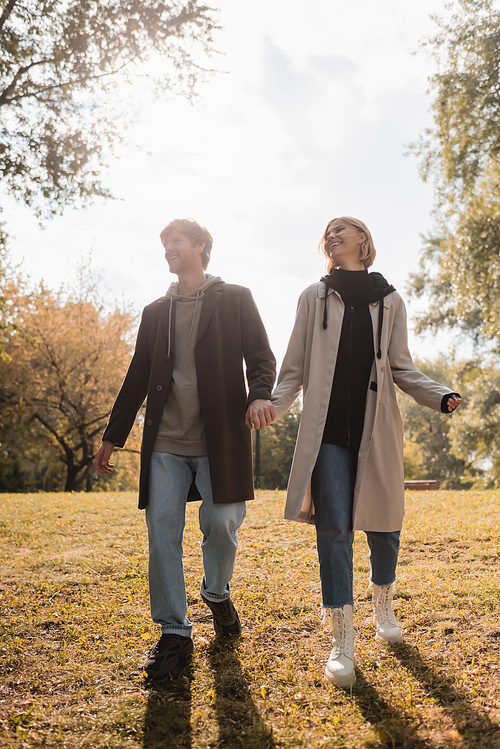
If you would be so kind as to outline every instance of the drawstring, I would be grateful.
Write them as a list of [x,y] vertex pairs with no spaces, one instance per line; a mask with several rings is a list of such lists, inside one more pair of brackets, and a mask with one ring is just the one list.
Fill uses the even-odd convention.
[[325,283],[325,291],[324,304],[323,325],[323,329],[327,329],[327,306],[328,292],[328,288]]
[[198,288],[196,295],[195,306],[192,319],[189,335],[187,348],[189,349],[191,347],[192,337],[196,319],[197,309],[199,302],[200,296],[203,292]]
[[[383,326],[384,309],[383,296],[379,300],[378,334],[378,341],[377,358],[381,359],[382,356],[381,347],[382,330]],[[327,329],[327,315],[328,293],[328,283],[327,283],[326,277],[321,279],[325,284],[324,308],[322,325],[323,329]],[[394,291],[394,287],[388,287],[390,291]]]
[[[191,348],[197,315],[197,309],[203,296],[203,289],[198,289],[196,293],[195,304],[188,339],[187,349]],[[175,299],[170,298],[169,316],[168,325],[168,340],[167,359],[171,358],[172,344],[172,332],[173,310]]]
[[171,342],[172,334],[171,336],[172,327],[173,305],[173,299],[170,299],[169,315],[168,332],[168,342],[167,359],[169,359],[171,354]]
[[382,328],[383,322],[384,310],[383,297],[379,301],[379,307],[378,330],[378,342],[377,359],[381,359],[382,354],[381,353],[381,344]]

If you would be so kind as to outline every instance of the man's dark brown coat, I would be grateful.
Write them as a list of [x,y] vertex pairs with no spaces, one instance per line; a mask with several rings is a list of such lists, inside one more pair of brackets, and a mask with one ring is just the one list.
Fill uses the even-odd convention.
[[[275,378],[275,362],[261,318],[249,289],[221,282],[208,288],[204,294],[195,350],[195,360],[202,416],[206,438],[214,503],[225,503],[245,501],[253,498],[253,480],[250,432],[244,422],[247,404],[257,399],[269,399]],[[133,358],[111,413],[103,438],[123,448],[139,409],[147,396],[141,455],[139,509],[147,507],[149,467],[164,405],[169,394],[175,357],[174,337],[168,342],[170,300],[163,296],[144,308]],[[247,393],[242,360],[246,363]],[[198,498],[193,485],[189,498]],[[170,330],[175,330],[173,317],[170,321]],[[171,312],[175,316],[175,303]]]

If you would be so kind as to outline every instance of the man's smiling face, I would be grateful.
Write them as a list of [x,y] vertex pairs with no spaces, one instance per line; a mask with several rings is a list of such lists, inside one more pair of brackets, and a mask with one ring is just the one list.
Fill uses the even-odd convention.
[[202,265],[202,253],[204,248],[203,244],[193,245],[189,237],[184,233],[174,229],[167,236],[163,238],[163,243],[165,251],[165,257],[169,265],[170,273],[178,274],[192,269],[199,269]]

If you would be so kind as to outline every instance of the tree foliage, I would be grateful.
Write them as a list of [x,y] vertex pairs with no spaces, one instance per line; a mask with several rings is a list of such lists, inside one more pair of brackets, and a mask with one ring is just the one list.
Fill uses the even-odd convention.
[[0,5],[0,173],[7,190],[39,212],[55,212],[75,201],[87,201],[95,195],[109,196],[99,178],[104,157],[135,110],[134,83],[137,91],[149,84],[152,94],[180,92],[190,95],[203,71],[196,59],[196,53],[211,53],[214,11],[196,0],[171,0],[167,2],[152,0],[4,0]]
[[415,148],[420,157],[423,178],[433,178],[436,189],[436,230],[426,239],[419,271],[411,277],[410,292],[414,297],[427,297],[431,302],[417,320],[418,330],[436,330],[444,326],[456,327],[476,343],[498,348],[500,341],[499,241],[500,237],[500,11],[491,0],[458,0],[447,6],[448,15],[444,18],[435,18],[439,32],[425,43],[434,57],[436,72],[429,80],[434,126],[427,131]]
[[[442,489],[454,489],[467,488],[472,485],[476,472],[467,456],[463,454],[457,457],[452,446],[451,433],[455,425],[456,414],[451,417],[423,407],[416,403],[412,398],[401,391],[397,392],[403,420],[405,442],[404,457],[406,479],[437,479]],[[454,382],[457,375],[453,364],[441,357],[432,362],[423,360],[415,362],[421,372],[435,380],[450,387],[450,393],[458,386]]]
[[459,410],[454,417],[449,434],[453,453],[475,469],[477,474],[475,485],[480,488],[500,488],[500,368],[492,361],[485,363],[478,359],[464,362],[456,367],[457,379],[467,407]]
[[[3,359],[0,363],[0,400],[1,406],[0,439],[0,479],[3,491],[19,491],[33,488],[75,490],[81,488],[91,489],[94,476],[92,464],[112,404],[130,360],[136,318],[130,311],[117,309],[109,311],[100,296],[93,280],[82,272],[74,289],[54,293],[42,286],[30,290],[26,281],[18,277],[3,281],[3,295],[7,299],[6,334]],[[137,449],[137,435],[133,435],[128,449]]]
[[430,299],[426,310],[417,316],[416,333],[428,330],[436,332],[444,327],[456,328],[477,345],[500,350],[500,173],[498,167],[492,167],[477,186],[466,207],[455,215],[453,229],[447,230],[443,219],[441,227],[441,236],[428,238],[424,243],[419,272],[411,276],[410,292],[414,297]]
[[261,443],[261,488],[270,490],[286,489],[292,461],[298,429],[300,423],[301,407],[298,400],[287,413],[279,420],[262,430]]
[[498,163],[500,155],[500,11],[492,0],[456,0],[446,6],[447,14],[442,17],[432,16],[438,27],[437,33],[425,41],[437,71],[429,78],[429,89],[433,98],[431,109],[435,126],[427,130],[415,148],[422,158],[421,169],[424,178],[431,178],[436,181],[441,199],[456,209],[467,202],[476,185],[491,163]]

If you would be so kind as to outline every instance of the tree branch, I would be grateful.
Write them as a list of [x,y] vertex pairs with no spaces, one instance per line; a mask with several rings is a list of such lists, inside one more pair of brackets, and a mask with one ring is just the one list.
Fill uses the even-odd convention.
[[[32,68],[39,65],[42,65],[54,62],[54,59],[48,59],[46,60],[38,60],[20,68],[14,76],[11,82],[7,87],[0,95],[0,106],[7,105],[23,97],[27,95],[20,95],[16,97],[8,98],[9,94],[15,87],[19,79]],[[27,94],[31,96],[35,94]]]
[[114,76],[123,70],[128,65],[125,63],[116,69],[105,73],[85,76],[85,77],[49,85],[34,91],[14,96],[7,98],[9,92],[14,86],[21,74],[22,75],[35,65],[53,62],[53,60],[39,61],[19,70],[13,81],[0,96],[0,106],[9,105],[17,101],[28,98],[36,98],[45,93],[67,87],[74,88],[81,84],[85,84],[89,81],[97,81],[103,78]]
[[[111,409],[107,411],[107,413],[103,415],[96,418],[89,422],[85,422],[81,425],[85,428],[87,428],[93,425],[103,421],[103,420],[108,418],[111,411]],[[94,434],[98,433],[97,430]]]
[[9,1],[4,10],[1,17],[0,18],[0,32],[1,30],[11,14],[14,7],[17,1],[18,0],[9,0]]
[[60,444],[64,451],[68,457],[72,452],[68,445],[64,439],[64,437],[60,436],[54,428],[37,412],[35,412],[32,417],[36,419],[55,437],[56,441]]

